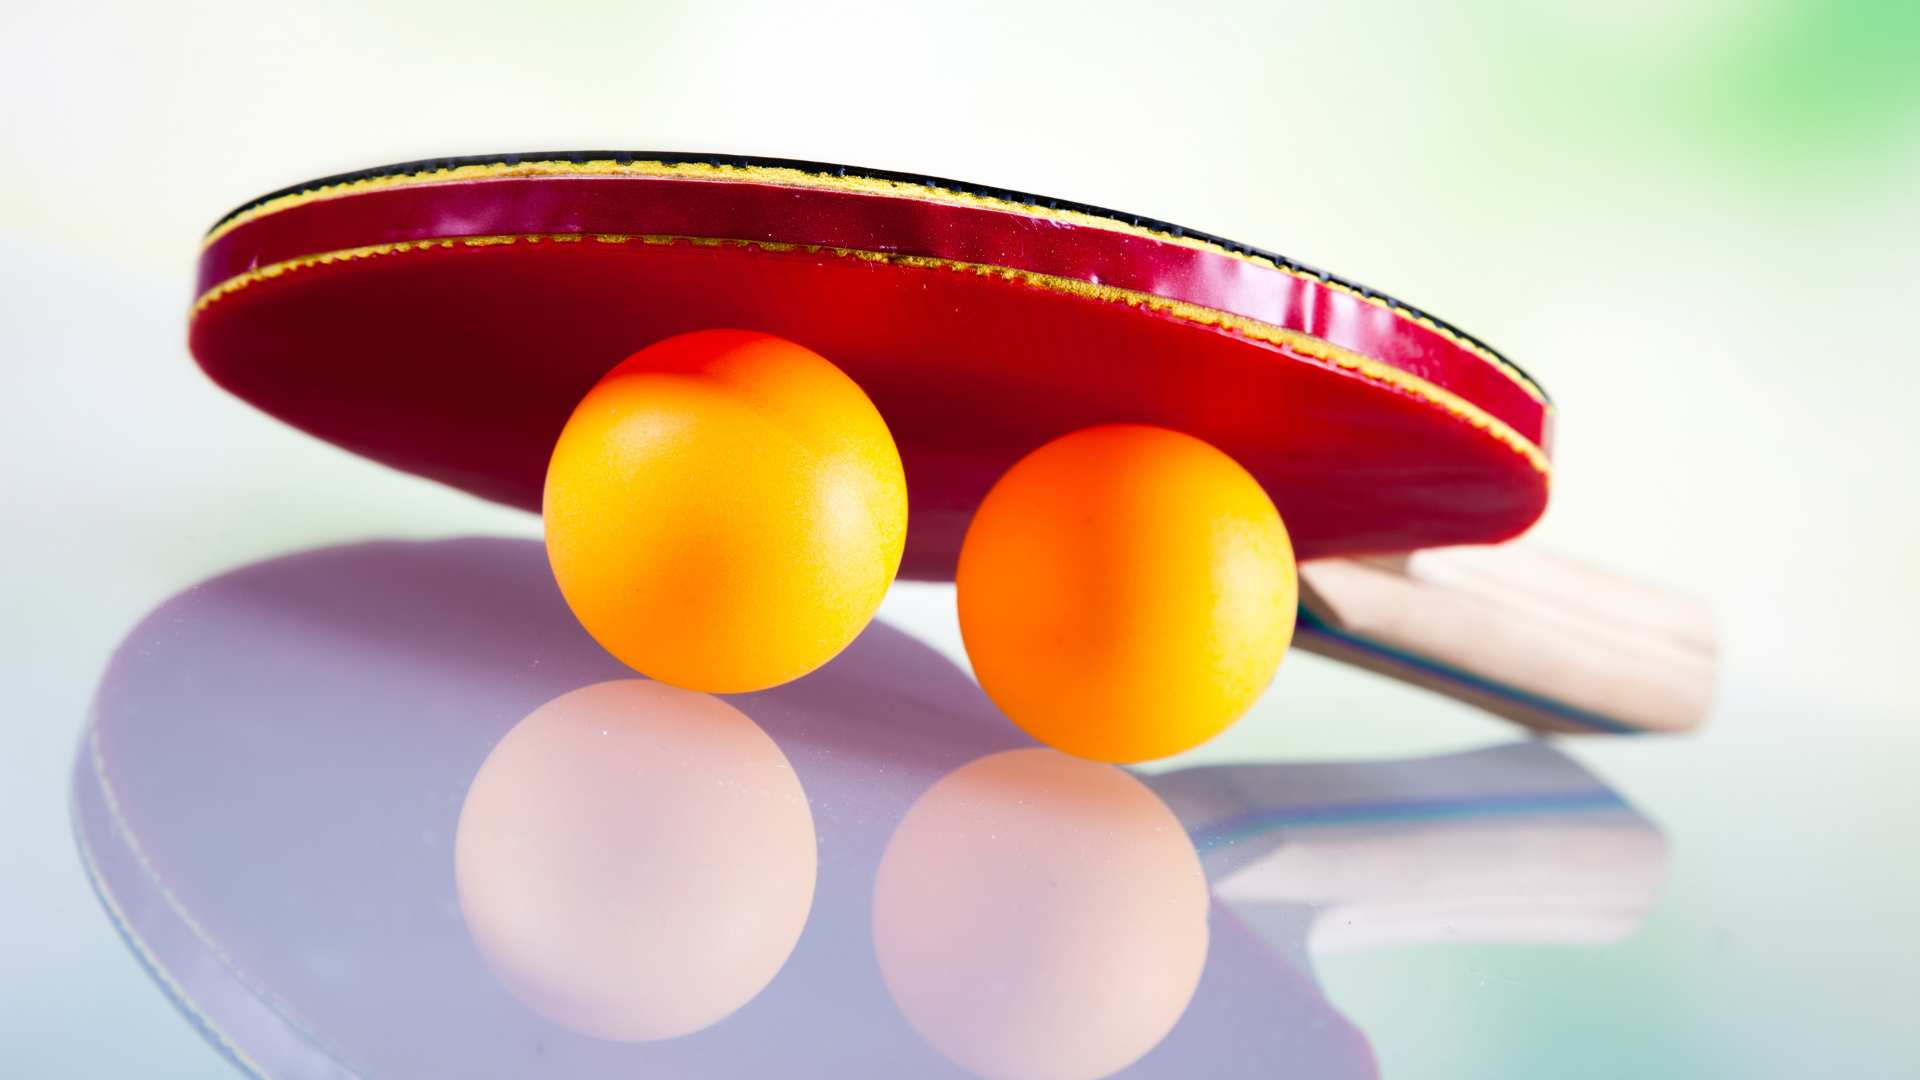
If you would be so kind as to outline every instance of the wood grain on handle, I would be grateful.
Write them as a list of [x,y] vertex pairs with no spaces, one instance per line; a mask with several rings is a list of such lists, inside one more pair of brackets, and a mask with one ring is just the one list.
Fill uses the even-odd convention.
[[1318,561],[1301,565],[1301,619],[1294,642],[1300,647],[1443,693],[1538,730],[1582,733],[1681,732],[1699,727],[1709,709],[1715,681],[1716,653],[1710,613],[1698,600],[1522,546],[1432,549],[1394,557]]

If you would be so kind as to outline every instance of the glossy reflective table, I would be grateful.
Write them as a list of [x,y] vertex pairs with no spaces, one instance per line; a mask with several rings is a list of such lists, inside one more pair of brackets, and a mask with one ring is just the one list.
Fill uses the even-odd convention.
[[1522,741],[1422,759],[1344,763],[1245,763],[1132,773],[1034,748],[947,658],[882,622],[823,670],[776,690],[721,699],[647,684],[598,650],[562,606],[536,542],[469,540],[348,544],[257,563],[190,589],[162,605],[126,638],[104,676],[73,778],[79,848],[106,911],[157,982],[199,1031],[245,1072],[274,1077],[695,1076],[1377,1076],[1363,1018],[1343,1015],[1315,980],[1316,955],[1417,943],[1601,947],[1637,929],[1667,877],[1667,842],[1653,823],[1548,742]]

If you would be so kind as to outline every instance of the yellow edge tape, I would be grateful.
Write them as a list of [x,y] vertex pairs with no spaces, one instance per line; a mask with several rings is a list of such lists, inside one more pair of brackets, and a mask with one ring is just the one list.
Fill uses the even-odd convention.
[[382,189],[487,179],[564,176],[632,176],[750,182],[858,193],[909,197],[933,202],[984,207],[1154,239],[1240,259],[1349,295],[1432,331],[1490,363],[1537,402],[1552,410],[1542,391],[1524,374],[1497,354],[1432,319],[1377,296],[1367,295],[1350,286],[1198,238],[1142,227],[1100,215],[1043,206],[901,180],[814,172],[783,166],[600,160],[585,162],[551,161],[477,164],[358,179],[283,195],[247,209],[214,227],[205,238],[203,249],[242,225],[274,213],[311,202]]
[[1205,326],[1221,328],[1316,359],[1436,405],[1522,455],[1542,476],[1550,476],[1550,464],[1542,449],[1511,426],[1458,395],[1421,378],[1307,334],[1203,306],[1143,292],[1018,269],[925,256],[754,240],[656,235],[570,233],[439,238],[370,245],[296,258],[252,269],[214,285],[194,301],[192,312],[196,317],[214,303],[256,283],[307,269],[348,261],[459,247],[477,248],[520,244],[575,243],[671,245],[675,244],[828,255],[908,267],[944,270],[999,278],[1038,289],[1105,302],[1126,304]]

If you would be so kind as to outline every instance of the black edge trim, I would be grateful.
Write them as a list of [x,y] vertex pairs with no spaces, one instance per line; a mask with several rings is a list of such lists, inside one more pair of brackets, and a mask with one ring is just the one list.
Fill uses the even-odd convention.
[[1501,359],[1552,403],[1541,384],[1503,354],[1472,334],[1390,295],[1267,250],[1156,219],[1121,212],[1089,204],[919,174],[786,158],[673,152],[603,151],[532,152],[457,156],[410,161],[336,174],[275,190],[235,207],[212,225],[209,232],[270,201],[325,187],[387,177],[484,165],[514,165],[531,162],[558,161],[579,164],[590,162],[692,164],[746,168],[780,168],[836,177],[849,176],[906,183],[1039,208],[1077,213],[1204,243],[1271,263],[1283,270],[1312,277],[1342,287],[1435,326]]

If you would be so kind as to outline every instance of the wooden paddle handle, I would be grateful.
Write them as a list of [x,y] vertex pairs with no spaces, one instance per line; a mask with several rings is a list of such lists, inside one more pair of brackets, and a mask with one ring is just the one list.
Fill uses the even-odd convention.
[[1555,732],[1604,733],[1680,732],[1699,727],[1709,709],[1715,681],[1716,655],[1711,615],[1699,600],[1522,546],[1430,549],[1395,557],[1325,560],[1301,565],[1301,618],[1294,641],[1298,646],[1452,696],[1532,728]]

